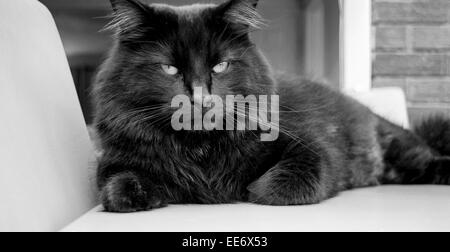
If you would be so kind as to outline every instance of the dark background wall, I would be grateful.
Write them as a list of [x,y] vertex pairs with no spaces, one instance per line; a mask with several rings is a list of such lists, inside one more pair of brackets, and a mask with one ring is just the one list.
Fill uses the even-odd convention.
[[403,88],[406,92],[409,104],[410,117],[413,123],[425,116],[436,113],[443,113],[450,114],[450,0],[373,0],[373,25],[375,34],[374,61],[374,86],[398,86]]
[[77,91],[87,124],[92,121],[92,108],[89,95],[91,83],[97,68],[110,46],[111,42],[109,34],[99,32],[108,22],[107,16],[110,14],[110,6],[109,1],[95,0],[40,0],[51,12],[54,18],[61,36],[71,69]]
[[[337,89],[339,85],[339,31],[339,20],[337,0],[260,0],[259,10],[268,21],[269,25],[265,30],[253,34],[256,43],[260,46],[275,69],[281,71],[298,75],[307,74],[318,79],[322,79]],[[90,104],[89,89],[96,70],[110,46],[111,42],[109,34],[104,32],[99,32],[109,20],[106,16],[112,13],[109,0],[40,0],[52,12],[61,35],[71,68],[77,90],[87,123],[92,122],[92,108]],[[149,0],[145,2],[161,2],[178,5],[200,2],[224,2],[220,0]]]

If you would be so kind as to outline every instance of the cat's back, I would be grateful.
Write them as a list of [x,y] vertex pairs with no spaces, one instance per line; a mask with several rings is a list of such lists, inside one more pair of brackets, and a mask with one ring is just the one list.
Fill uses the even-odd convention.
[[313,136],[315,138],[322,138],[328,136],[337,136],[349,138],[359,138],[355,135],[358,131],[361,135],[368,134],[375,130],[377,118],[371,110],[357,101],[341,92],[323,84],[303,78],[293,77],[285,75],[276,75],[280,105],[280,122],[283,127],[287,127],[298,132],[307,131],[303,133]]
[[337,103],[345,102],[346,98],[341,93],[324,84],[302,77],[293,76],[284,74],[276,74],[275,77],[278,93],[280,97],[280,102],[281,106],[286,106],[296,108],[300,105],[308,105],[319,104],[325,107],[331,107]]
[[365,106],[348,96],[328,85],[305,78],[301,77],[292,76],[284,74],[276,74],[275,78],[277,85],[278,94],[280,98],[280,103],[281,111],[291,109],[301,113],[299,114],[333,114],[349,116],[350,114],[371,113],[371,111]]

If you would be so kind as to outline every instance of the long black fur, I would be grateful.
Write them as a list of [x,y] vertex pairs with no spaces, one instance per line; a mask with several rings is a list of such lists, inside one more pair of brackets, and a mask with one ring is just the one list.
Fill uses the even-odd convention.
[[[210,204],[244,201],[273,205],[296,205],[317,203],[334,196],[340,191],[357,187],[375,186],[382,183],[409,184],[449,184],[450,165],[448,156],[450,121],[441,119],[428,122],[417,130],[418,134],[405,130],[377,116],[364,106],[350,98],[319,84],[308,80],[273,74],[264,57],[249,38],[249,32],[265,23],[256,10],[257,0],[233,0],[217,5],[197,5],[189,7],[172,7],[164,5],[147,5],[131,0],[111,0],[116,14],[109,28],[115,31],[115,44],[109,57],[100,69],[95,86],[96,124],[103,150],[98,169],[98,184],[105,210],[115,212],[128,212],[148,210],[171,204],[193,203]],[[176,132],[169,126],[173,111],[170,107],[171,98],[179,94],[192,95],[194,86],[201,86],[210,93],[221,96],[232,94],[246,95],[279,94],[281,103],[280,136],[275,142],[261,142],[257,132],[218,131]],[[210,68],[223,61],[231,62],[230,68],[224,74],[213,74]],[[178,76],[170,76],[161,71],[161,64],[174,65],[181,71]],[[434,135],[434,127],[439,127],[438,135]]]
[[438,151],[440,155],[450,156],[450,120],[442,115],[436,115],[431,117],[424,121],[415,128],[415,132],[424,139],[429,146]]

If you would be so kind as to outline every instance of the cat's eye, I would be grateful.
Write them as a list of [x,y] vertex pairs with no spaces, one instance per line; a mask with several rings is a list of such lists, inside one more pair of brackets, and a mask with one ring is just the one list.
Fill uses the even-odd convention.
[[230,64],[229,62],[223,62],[217,65],[213,68],[213,72],[217,74],[222,73],[223,73],[229,68]]
[[179,70],[176,67],[169,65],[162,64],[161,66],[164,72],[169,75],[174,75],[178,74]]

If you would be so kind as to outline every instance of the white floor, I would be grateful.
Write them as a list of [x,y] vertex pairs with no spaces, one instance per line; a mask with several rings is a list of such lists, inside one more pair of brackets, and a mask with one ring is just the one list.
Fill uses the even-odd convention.
[[335,198],[314,206],[272,207],[247,204],[203,206],[192,205],[188,206],[170,206],[166,208],[143,213],[127,214],[118,214],[102,213],[100,206],[84,216],[63,230],[68,232],[89,231],[161,231],[200,232],[219,231],[228,232],[247,231],[251,232],[256,231],[353,231],[450,231],[450,187],[444,186],[390,186],[384,187],[362,189],[345,192]]

